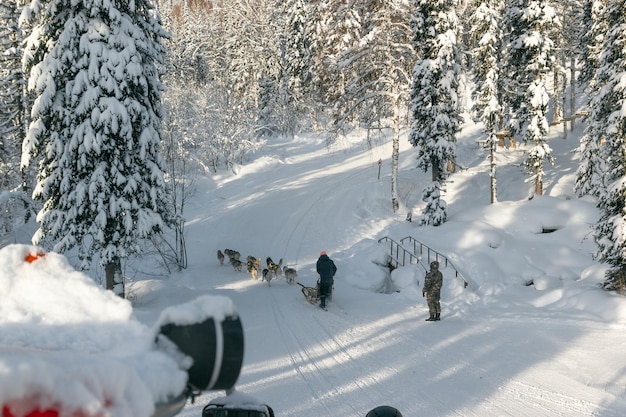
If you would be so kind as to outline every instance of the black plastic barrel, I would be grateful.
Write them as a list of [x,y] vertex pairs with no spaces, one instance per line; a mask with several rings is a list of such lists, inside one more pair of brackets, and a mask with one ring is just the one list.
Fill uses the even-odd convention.
[[240,319],[236,317],[227,317],[220,322],[210,318],[200,323],[188,325],[166,324],[161,327],[160,332],[175,344],[181,352],[192,358],[194,364],[187,370],[189,377],[188,383],[194,388],[200,390],[227,390],[234,386],[239,376],[243,361],[244,347],[243,329]]

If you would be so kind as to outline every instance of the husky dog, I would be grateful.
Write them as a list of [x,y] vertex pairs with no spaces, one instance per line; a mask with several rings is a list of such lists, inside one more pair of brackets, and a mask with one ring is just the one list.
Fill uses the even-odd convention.
[[286,266],[283,269],[284,274],[288,284],[291,285],[294,283],[296,276],[297,278],[297,273],[296,269]]
[[234,250],[229,249],[225,249],[224,252],[225,255],[229,257],[229,261],[232,261],[232,259],[240,260],[240,253]]
[[247,259],[247,270],[249,274],[250,272],[251,277],[256,280],[258,277],[258,271],[260,270],[261,266],[261,258],[255,258],[252,256],[248,256]]
[[276,266],[276,269],[275,274],[278,276],[282,276],[283,271],[282,268],[283,262],[283,258],[281,258],[280,257],[279,262]]
[[280,276],[282,273],[282,266],[283,260],[282,258],[280,259],[278,264],[274,263],[274,262],[270,256],[266,260],[267,267],[274,275],[276,277]]
[[217,252],[217,257],[220,264],[221,265],[223,266],[224,264],[224,260],[225,256],[223,252],[222,251],[218,249]]
[[238,272],[241,272],[243,263],[239,260],[234,258],[231,258],[230,261],[231,265],[232,265],[234,270]]
[[271,286],[272,273],[269,269],[265,268],[264,268],[262,272],[262,280],[267,281],[269,287],[270,286]]

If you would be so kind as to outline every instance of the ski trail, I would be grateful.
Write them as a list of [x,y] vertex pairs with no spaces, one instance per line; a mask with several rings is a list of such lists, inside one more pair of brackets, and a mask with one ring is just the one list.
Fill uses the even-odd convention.
[[[313,222],[317,225],[323,224],[322,220],[315,222],[321,217],[329,220],[325,210],[320,209],[321,204],[328,196],[327,192],[326,189],[307,201],[307,208],[296,221],[289,219],[292,225],[291,230],[285,242],[283,253],[286,254],[295,236],[298,236],[298,243],[296,252],[295,261],[297,266],[300,259],[300,255],[302,251],[303,243],[309,241],[308,236]],[[361,175],[366,171],[365,167],[340,178],[339,179],[333,178],[334,185],[328,188],[333,189],[332,193],[336,195],[343,195],[342,189],[349,190],[357,176]]]
[[[301,379],[305,382],[314,398],[318,400],[319,406],[325,410],[327,415],[334,415],[335,411],[329,404],[327,400],[332,396],[338,394],[332,383],[325,376],[324,370],[318,365],[317,358],[303,344],[299,338],[289,326],[281,326],[281,315],[276,304],[277,303],[273,303],[273,311],[275,320],[281,337],[286,350],[289,354],[294,369]],[[350,407],[355,414],[360,412],[353,407]]]
[[[304,382],[314,397],[324,408],[330,416],[336,415],[339,409],[345,409],[341,414],[348,415],[361,415],[364,411],[361,405],[364,399],[369,404],[381,404],[387,401],[388,397],[380,388],[380,383],[374,371],[364,375],[357,359],[350,351],[355,345],[347,346],[327,328],[329,322],[338,322],[338,317],[330,311],[325,312],[315,306],[301,305],[288,305],[289,315],[282,308],[286,303],[279,303],[273,298],[272,303],[273,316],[283,344],[289,353],[290,360],[296,373]],[[377,369],[386,366],[382,363],[368,365],[368,368]],[[341,384],[346,375],[352,375],[350,384]],[[339,320],[340,327],[350,327],[345,320]],[[295,315],[291,308],[301,310]]]

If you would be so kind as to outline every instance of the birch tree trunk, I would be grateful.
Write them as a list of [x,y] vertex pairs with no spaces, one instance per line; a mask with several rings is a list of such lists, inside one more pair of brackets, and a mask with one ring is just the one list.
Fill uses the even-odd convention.
[[391,184],[392,206],[394,213],[399,209],[398,186],[398,170],[399,148],[400,120],[401,116],[399,108],[399,98],[397,94],[393,104],[393,124],[392,129],[393,133],[392,144],[391,171]]

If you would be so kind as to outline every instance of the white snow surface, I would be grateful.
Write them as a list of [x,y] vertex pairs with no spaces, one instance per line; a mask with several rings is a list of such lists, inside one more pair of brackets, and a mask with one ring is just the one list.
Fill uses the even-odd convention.
[[[69,409],[82,409],[87,415],[148,416],[155,398],[176,392],[184,377],[173,360],[151,347],[154,330],[164,319],[185,323],[202,314],[238,314],[245,331],[245,358],[236,389],[247,402],[251,397],[271,406],[279,417],[357,417],[380,405],[394,405],[405,416],[626,416],[626,298],[599,289],[606,266],[592,260],[595,247],[591,227],[599,217],[593,199],[573,196],[580,128],[564,138],[555,126],[548,139],[556,164],[546,167],[545,194],[528,199],[533,185],[526,182],[521,166],[526,148],[497,150],[498,203],[490,204],[488,154],[479,144],[480,128],[469,123],[460,134],[457,153],[461,167],[444,187],[449,219],[441,227],[419,226],[422,189],[429,184],[430,174],[416,169],[416,153],[404,136],[401,140],[399,195],[403,202],[398,214],[391,211],[390,168],[391,142],[388,136],[374,137],[372,147],[364,146],[365,132],[356,132],[329,146],[322,137],[311,135],[268,142],[253,160],[231,172],[196,179],[196,192],[186,207],[189,268],[162,280],[138,276],[126,285],[133,305],[96,288],[86,276],[73,270],[61,255],[50,253],[30,264],[22,261],[30,246],[13,245],[1,250],[0,286],[0,402],[25,396],[42,386]],[[327,251],[338,267],[332,299],[326,311],[306,302],[300,287],[279,278],[268,285],[217,261],[216,252],[227,248],[239,251],[242,257],[269,257],[297,270],[299,284],[315,286],[315,263],[321,250]],[[443,263],[442,321],[425,322],[429,310],[421,293],[425,267],[414,264],[396,269],[391,275],[379,264],[386,262],[390,244],[384,237],[398,241],[409,236],[448,257]],[[205,404],[226,394],[212,390],[187,403],[179,417],[199,417]],[[427,267],[430,253],[423,245],[422,262]],[[404,221],[408,210],[413,211],[413,222]],[[383,161],[379,180],[377,160]]]

